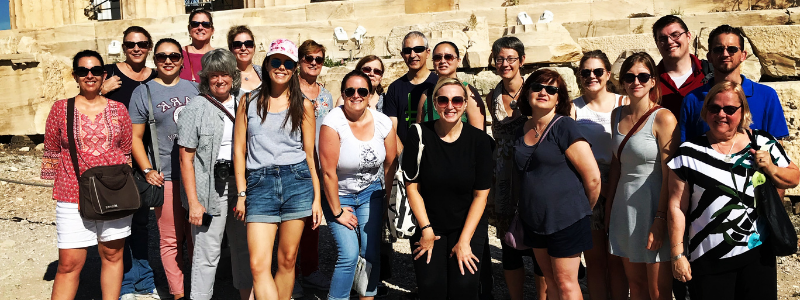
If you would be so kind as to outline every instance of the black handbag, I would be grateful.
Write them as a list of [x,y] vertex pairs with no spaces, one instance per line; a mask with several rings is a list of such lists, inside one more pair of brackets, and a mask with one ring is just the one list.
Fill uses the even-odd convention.
[[132,174],[132,168],[127,164],[92,167],[81,174],[78,166],[74,122],[75,98],[69,98],[67,106],[67,131],[70,156],[73,164],[79,187],[79,212],[82,218],[92,220],[113,220],[128,216],[136,212],[141,207],[141,202]]
[[[140,197],[143,206],[148,207],[159,207],[163,205],[164,197],[164,187],[152,185],[146,180],[146,175],[140,170],[134,171],[134,178]],[[149,86],[145,83],[145,87],[147,91],[147,99],[149,115],[148,117],[149,133],[151,141],[152,156],[155,163],[155,170],[160,173],[161,172],[161,168],[158,143],[158,138],[151,97]]]
[[[772,253],[778,256],[787,256],[797,253],[797,234],[784,206],[781,198],[777,190],[769,176],[764,176],[767,180],[754,188],[754,192],[756,209],[759,219],[766,223],[769,231],[764,243]],[[756,144],[755,129],[753,133],[747,132],[751,142],[751,148],[758,151],[760,147]]]

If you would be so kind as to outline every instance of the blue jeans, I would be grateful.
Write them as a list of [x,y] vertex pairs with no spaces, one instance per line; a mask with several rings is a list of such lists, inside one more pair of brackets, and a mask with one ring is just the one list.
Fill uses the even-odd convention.
[[380,180],[375,180],[370,186],[358,193],[338,196],[342,207],[351,207],[358,220],[358,229],[360,233],[360,240],[361,248],[359,252],[359,240],[356,232],[337,222],[327,201],[323,201],[322,206],[329,227],[337,244],[338,257],[332,277],[328,300],[350,299],[350,291],[352,287],[359,255],[363,256],[366,260],[372,264],[366,296],[376,296],[380,272],[380,259],[382,213],[385,190],[382,189]]
[[275,223],[308,217],[312,214],[311,209],[314,197],[314,193],[311,174],[307,162],[304,160],[298,163],[290,165],[277,165],[254,170],[248,170],[247,177],[247,184],[245,206],[246,204],[246,222]]
[[142,207],[132,215],[131,232],[130,236],[126,238],[123,252],[124,274],[121,289],[121,295],[128,294],[145,293],[153,291],[156,287],[154,281],[153,272],[149,264],[148,257],[148,227],[150,207]]

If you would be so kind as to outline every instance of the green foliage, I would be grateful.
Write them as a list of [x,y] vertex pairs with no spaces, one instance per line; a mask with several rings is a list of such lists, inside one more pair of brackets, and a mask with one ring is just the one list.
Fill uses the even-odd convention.
[[682,16],[683,12],[680,8],[675,9],[671,9],[670,14],[670,15],[681,16]]
[[324,63],[322,64],[326,67],[336,67],[344,65],[339,61],[333,61],[330,57],[326,57]]

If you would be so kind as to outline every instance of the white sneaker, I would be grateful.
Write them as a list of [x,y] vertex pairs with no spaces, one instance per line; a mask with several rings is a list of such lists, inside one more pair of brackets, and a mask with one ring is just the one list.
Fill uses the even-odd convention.
[[161,299],[158,293],[157,289],[154,288],[152,291],[145,293],[144,293],[140,295],[145,296],[154,299]]
[[136,295],[132,293],[127,293],[129,294],[125,294],[121,296],[120,296],[119,300],[136,300]]
[[295,280],[292,294],[292,298],[295,299],[303,297],[304,295],[303,287],[300,284],[298,280]]
[[329,290],[331,283],[331,279],[318,270],[306,277],[303,277],[303,286],[310,288],[321,290]]

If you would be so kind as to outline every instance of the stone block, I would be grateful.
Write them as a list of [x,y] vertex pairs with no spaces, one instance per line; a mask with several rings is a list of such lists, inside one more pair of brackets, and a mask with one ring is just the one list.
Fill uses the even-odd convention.
[[469,49],[466,54],[462,62],[463,67],[468,68],[481,68],[489,66],[489,62],[491,55],[491,50],[475,50]]
[[[649,52],[657,64],[660,60],[660,55],[651,34],[646,33],[644,34],[634,34],[611,36],[583,38],[578,38],[578,43],[585,52],[596,50],[601,50],[612,60],[619,57],[623,53],[629,50],[644,51]],[[690,49],[692,53],[695,51]]]
[[[749,79],[755,81],[759,81],[762,74],[762,68],[758,57],[754,53],[750,41],[746,38],[744,43],[747,54],[747,60],[740,65],[740,72]],[[707,55],[709,51],[708,38],[709,33],[715,28],[706,27],[701,29],[695,38],[697,47],[695,53],[699,59],[707,59]]]
[[[489,44],[488,35],[488,28],[485,18],[476,18],[475,23],[470,25],[469,19],[436,22],[416,25],[394,27],[391,31],[387,39],[387,47],[390,54],[394,57],[401,57],[402,40],[409,31],[419,31],[425,34],[428,39],[430,48],[440,41],[453,39],[459,47],[460,52],[465,53],[467,48],[471,45],[478,47]],[[463,49],[458,43],[463,40],[466,40]]]
[[501,77],[495,74],[494,71],[481,71],[474,75],[470,83],[477,88],[483,97],[484,95],[484,100],[491,90],[495,88],[497,84],[501,81]]
[[364,18],[370,18],[377,17],[389,19],[394,19],[386,17],[400,14],[405,11],[405,0],[380,0],[378,1],[354,1],[350,2],[354,5],[354,10],[355,18],[361,19]]
[[800,75],[800,25],[781,25],[777,26],[746,26],[741,28],[750,40],[753,51],[758,58],[761,64],[763,73],[773,77],[792,77]]
[[[781,102],[789,130],[790,135],[782,142],[787,154],[791,160],[795,160],[800,159],[800,81],[787,81],[785,82],[766,82],[764,84],[775,89]],[[786,190],[786,195],[800,195],[800,187]]]
[[582,55],[581,48],[570,36],[566,30],[561,24],[549,23],[541,23],[543,24],[523,25],[517,25],[509,27],[505,34],[509,36],[515,36],[519,38],[525,46],[526,58],[525,63],[560,63],[578,61]]
[[455,5],[454,0],[430,0],[426,1],[405,1],[405,14],[414,14],[423,13],[438,12],[452,10]]
[[326,20],[349,19],[355,19],[355,7],[353,2],[349,1],[335,1],[333,2],[319,2],[306,5],[306,19],[308,20],[321,21]]

